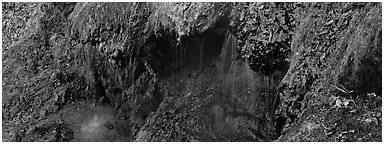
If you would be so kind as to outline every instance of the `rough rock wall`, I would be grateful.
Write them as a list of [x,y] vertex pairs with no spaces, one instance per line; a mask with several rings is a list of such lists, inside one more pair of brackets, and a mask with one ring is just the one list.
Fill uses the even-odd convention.
[[2,14],[2,33],[3,31],[2,38],[2,47],[5,48],[9,47],[10,45],[11,44],[19,40],[19,38],[23,38],[23,32],[24,34],[26,30],[33,28],[29,26],[33,25],[32,24],[27,22],[31,21],[29,20],[32,18],[37,14],[36,9],[38,5],[37,3],[3,3],[2,6],[3,13]]
[[[277,118],[277,125],[282,129],[279,141],[347,141],[358,140],[362,141],[369,140],[381,141],[381,135],[378,130],[382,128],[380,124],[381,106],[381,40],[382,34],[381,23],[381,3],[306,3],[303,16],[298,17],[301,19],[300,24],[293,39],[291,47],[294,53],[291,62],[289,70],[282,81],[279,88],[280,104],[276,112]],[[368,123],[363,120],[372,119],[378,123]]]
[[[73,107],[81,101],[85,101],[112,106],[120,119],[129,121],[123,127],[129,134],[123,136],[125,140],[148,141],[271,141],[280,136],[279,141],[296,141],[357,140],[365,141],[380,140],[377,123],[381,123],[381,58],[381,3],[184,3],[40,3],[35,16],[31,21],[34,27],[30,29],[20,42],[3,50],[3,141],[66,141],[77,139],[76,131],[69,125],[75,121],[55,119],[68,107]],[[351,125],[357,128],[350,129]]]
[[[132,133],[136,133],[143,124],[146,118],[151,112],[156,110],[163,96],[156,72],[161,70],[171,59],[167,59],[167,55],[178,55],[180,52],[172,52],[176,44],[177,38],[174,30],[166,30],[169,25],[156,25],[148,19],[154,8],[158,8],[158,13],[166,13],[162,7],[170,4],[162,3],[157,7],[149,3],[40,3],[37,10],[38,15],[33,18],[36,27],[30,30],[21,42],[4,52],[4,71],[3,110],[5,134],[6,141],[62,141],[56,135],[55,124],[60,122],[49,121],[48,127],[52,127],[52,129],[46,127],[48,138],[44,135],[33,135],[41,131],[32,127],[45,127],[36,123],[47,118],[47,116],[54,115],[69,103],[81,101],[97,101],[96,103],[109,104],[113,106],[122,119],[130,119]],[[190,13],[199,15],[201,13],[189,8]],[[190,7],[202,5],[189,3]],[[166,21],[164,17],[160,17],[159,21]],[[68,133],[69,139],[71,138],[73,133]],[[182,5],[174,4],[174,8]],[[187,28],[195,28],[197,24]],[[16,70],[16,77],[12,76]],[[213,7],[209,5],[205,9]],[[169,21],[175,23],[180,21]],[[44,93],[39,92],[41,89]]]
[[[64,10],[72,11],[74,4],[59,4],[53,3],[49,4],[43,3],[38,5],[34,11],[35,14],[28,21],[30,29],[25,30],[25,35],[16,43],[10,45],[10,47],[3,49],[3,91],[2,95],[3,105],[3,141],[31,141],[30,137],[25,136],[31,126],[45,119],[51,114],[57,112],[63,104],[68,103],[76,98],[72,99],[73,91],[77,94],[83,94],[78,90],[83,89],[76,84],[82,84],[82,79],[74,75],[69,75],[59,78],[55,81],[53,80],[55,71],[62,65],[57,65],[57,58],[53,53],[53,49],[51,49],[52,39],[50,39],[65,22],[63,19],[69,13]],[[44,125],[42,129],[48,130],[42,132],[43,136],[32,138],[32,139],[40,141],[47,139],[55,139],[61,141],[66,140],[71,138],[71,133],[65,124],[59,124],[52,125]],[[63,130],[57,133],[65,133],[66,136],[58,138],[53,135],[45,132],[57,129],[58,127]],[[56,21],[56,23],[47,24],[47,19]],[[65,95],[62,90],[64,88],[69,90]],[[60,86],[59,81],[67,83]]]

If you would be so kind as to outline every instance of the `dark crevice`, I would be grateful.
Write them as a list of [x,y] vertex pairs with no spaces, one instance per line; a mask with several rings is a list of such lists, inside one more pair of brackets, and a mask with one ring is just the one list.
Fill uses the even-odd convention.
[[[149,50],[143,49],[141,52],[147,56],[143,58],[148,60],[156,72],[159,73],[160,77],[166,77],[179,70],[186,67],[192,67],[201,66],[200,61],[204,65],[208,62],[213,58],[219,56],[221,51],[222,46],[225,36],[223,33],[205,33],[199,36],[185,37],[181,38],[180,42],[176,42],[172,37],[165,34],[160,37],[155,37],[147,44],[152,46]],[[202,51],[199,51],[201,47]]]
[[95,82],[96,96],[96,101],[97,99],[99,103],[100,102],[106,104],[110,104],[110,100],[106,97],[105,88],[102,83],[101,80],[101,78],[98,72],[96,70],[94,76],[95,76],[95,80],[96,84]]

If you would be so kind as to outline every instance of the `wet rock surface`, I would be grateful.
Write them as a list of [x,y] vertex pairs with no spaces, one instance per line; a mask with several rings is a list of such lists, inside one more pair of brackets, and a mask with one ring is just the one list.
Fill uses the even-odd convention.
[[381,35],[381,3],[3,3],[3,27],[2,62],[3,66],[2,91],[2,141],[226,141],[381,141]]

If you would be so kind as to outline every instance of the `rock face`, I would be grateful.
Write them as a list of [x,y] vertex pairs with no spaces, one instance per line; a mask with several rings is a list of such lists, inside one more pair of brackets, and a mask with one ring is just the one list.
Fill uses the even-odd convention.
[[14,20],[11,14],[25,14],[13,6],[26,7],[25,15],[29,17],[25,35],[15,40],[19,33],[11,24],[3,23],[7,43],[3,45],[3,124],[3,141],[275,141],[381,141],[381,3],[159,3],[39,3],[26,6],[15,3],[3,3],[7,22]]
[[294,54],[292,58],[289,70],[280,84],[279,93],[281,97],[281,102],[277,111],[278,122],[282,129],[282,136],[277,140],[284,141],[362,141],[370,140],[381,141],[381,133],[376,133],[382,126],[378,123],[371,123],[363,120],[372,119],[377,122],[381,122],[381,95],[381,47],[381,4],[375,3],[349,3],[347,4],[340,3],[336,4],[313,4],[305,7],[315,7],[315,11],[307,10],[309,14],[303,15],[301,23],[293,39],[291,48]]

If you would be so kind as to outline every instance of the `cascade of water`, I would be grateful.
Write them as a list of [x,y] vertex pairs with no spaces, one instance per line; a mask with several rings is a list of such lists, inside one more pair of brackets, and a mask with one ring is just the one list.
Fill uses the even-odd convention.
[[[198,40],[194,39],[193,46],[193,56],[197,57],[197,51],[198,47],[197,49],[198,45],[197,47],[197,41]],[[196,65],[196,61],[194,59],[193,64],[194,67]]]
[[179,47],[176,47],[176,71],[179,67],[179,58],[180,60],[179,51]]
[[189,56],[190,58],[189,54],[188,49],[189,51],[189,44],[190,42],[189,41],[185,41],[184,43],[185,47],[185,63],[188,70],[189,68]]
[[187,62],[186,58],[187,60],[186,49],[186,44],[184,41],[180,43],[181,46],[183,50],[183,66],[186,67]]
[[[229,34],[230,42],[231,57],[230,61],[231,59],[231,63],[234,63],[234,72],[236,78],[237,68],[238,70],[237,64],[235,60],[236,52],[236,38],[231,34]],[[237,97],[236,88],[235,90],[235,94]],[[235,84],[234,85],[235,87]]]
[[236,38],[228,31],[227,30],[225,37],[221,51],[220,59],[219,70],[221,75],[224,79],[228,79],[228,83],[230,88],[230,91],[231,95],[235,96],[236,94],[236,80],[235,82],[236,76],[237,71],[238,73],[238,68],[236,63],[235,60],[237,54],[236,53]]
[[176,64],[176,48],[173,53],[172,51],[171,61],[172,63],[171,62],[172,70],[173,70],[177,67],[175,66]]
[[[197,39],[194,39],[193,49],[194,51],[194,56],[197,57],[198,55],[197,51],[199,46],[198,43]],[[198,65],[195,63],[197,63],[195,59],[194,62],[194,66]]]
[[180,46],[180,45],[177,47],[178,51],[178,59],[179,57],[178,62],[178,68],[180,68],[182,64],[182,57],[181,53],[182,55],[182,50]]
[[187,64],[186,63],[186,46],[183,45],[183,43],[179,44],[182,46],[183,52],[183,65]]
[[232,54],[232,60],[234,61],[236,59],[237,55],[237,42],[235,37],[231,34],[230,35],[231,37],[232,47],[231,47],[233,51]]
[[178,46],[177,48],[176,46],[176,70],[179,66],[179,51],[178,53],[179,50]]
[[[229,36],[228,35],[229,41],[228,39],[229,43],[229,47],[230,46],[228,50],[230,52],[229,55],[229,60],[232,66],[233,63],[235,65],[235,69],[233,70],[236,70],[236,64],[233,58],[233,53],[234,55],[233,49],[234,45],[233,40],[234,37],[228,32]],[[234,71],[234,74],[237,74],[235,72],[237,71]]]
[[[236,38],[229,32],[227,32],[226,35],[225,41],[224,41],[221,54],[221,73],[225,76],[231,74],[233,74],[233,69],[232,65],[234,64],[234,61],[236,57]],[[229,73],[229,70],[231,70],[231,73]]]
[[[230,44],[230,49],[231,53],[232,53],[230,58],[231,64],[232,65],[233,63],[233,75],[234,73],[233,77],[236,78],[237,66],[236,62],[233,60],[232,55],[233,55],[232,50],[234,46],[233,40],[232,40],[233,38],[231,34],[229,34]],[[237,96],[236,90],[235,85],[236,87],[235,82],[237,81],[233,81],[232,83],[233,87],[233,92],[232,90],[233,96]]]
[[204,46],[205,38],[202,38],[200,45],[200,61],[199,59],[200,67],[200,71],[202,71],[203,65],[203,54]]
[[221,69],[220,67],[220,72],[222,76],[226,75],[225,71],[226,69],[225,65],[226,61],[226,58],[228,54],[227,51],[229,45],[229,41],[230,42],[228,37],[229,37],[228,33],[226,33],[225,41],[224,42],[221,53],[221,59],[220,63],[221,61],[220,65]]
[[192,68],[191,67],[193,63],[192,59],[193,57],[193,47],[194,49],[193,45],[194,41],[193,43],[193,39],[189,40],[188,41],[188,54],[189,58],[188,56],[189,62],[188,66],[189,64],[188,68]]
[[184,52],[185,54],[185,49],[181,42],[180,43],[180,48],[179,46],[180,50],[180,53],[181,57],[180,55],[181,59],[181,66],[184,66],[185,62],[185,57]]
[[188,40],[188,49],[187,47],[188,51],[188,58],[189,64],[188,65],[189,67],[187,68],[191,68],[193,55],[193,40],[191,39],[192,40]]
[[189,63],[191,69],[193,65],[194,50],[194,39],[191,39],[189,43],[190,55],[189,53],[190,57],[190,65]]

